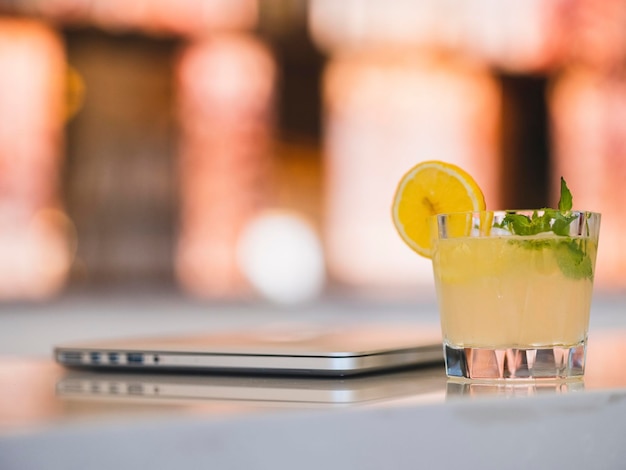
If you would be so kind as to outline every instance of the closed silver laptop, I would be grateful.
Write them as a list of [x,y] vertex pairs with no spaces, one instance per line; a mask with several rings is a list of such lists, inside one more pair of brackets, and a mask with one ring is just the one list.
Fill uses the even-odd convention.
[[407,367],[443,361],[442,345],[438,328],[410,325],[370,325],[347,325],[339,326],[283,325],[260,328],[250,331],[238,331],[181,336],[136,338],[97,341],[58,345],[54,351],[56,361],[66,367],[110,370],[117,369],[152,371],[164,371],[181,370],[189,371],[321,375],[348,375]]

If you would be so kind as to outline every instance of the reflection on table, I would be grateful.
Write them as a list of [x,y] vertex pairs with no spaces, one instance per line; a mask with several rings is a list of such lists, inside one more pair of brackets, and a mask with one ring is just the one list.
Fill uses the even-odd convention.
[[189,414],[215,416],[230,414],[266,413],[298,409],[330,409],[360,406],[377,407],[420,405],[460,400],[529,397],[550,394],[584,394],[590,391],[626,388],[626,368],[621,367],[621,358],[626,356],[626,330],[595,332],[590,339],[584,380],[565,382],[520,382],[500,384],[460,383],[446,379],[443,366],[437,366],[394,372],[345,378],[307,378],[221,375],[149,374],[126,373],[122,374],[71,371],[63,369],[49,360],[6,358],[0,359],[0,431],[53,423],[89,420],[94,421],[128,419],[135,417]]

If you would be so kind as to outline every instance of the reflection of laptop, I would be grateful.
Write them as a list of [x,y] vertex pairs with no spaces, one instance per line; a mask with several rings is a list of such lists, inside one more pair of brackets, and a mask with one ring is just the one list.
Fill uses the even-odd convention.
[[342,379],[337,377],[322,377],[264,376],[177,374],[158,374],[121,372],[109,373],[86,371],[70,371],[56,383],[57,396],[67,399],[113,402],[131,402],[140,401],[145,404],[174,404],[191,401],[233,401],[259,404],[270,403],[274,406],[306,405],[311,406],[342,406],[384,401],[408,397],[419,401],[429,399],[434,395],[445,396],[446,380],[444,369],[437,367],[422,367],[384,374],[369,374]]
[[443,355],[439,329],[403,325],[395,326],[370,325],[364,326],[284,326],[261,327],[253,331],[174,337],[139,338],[122,340],[104,340],[87,343],[60,345],[55,348],[54,354],[57,362],[65,366],[75,368],[146,370],[172,370],[313,375],[347,375],[400,368],[442,361]]

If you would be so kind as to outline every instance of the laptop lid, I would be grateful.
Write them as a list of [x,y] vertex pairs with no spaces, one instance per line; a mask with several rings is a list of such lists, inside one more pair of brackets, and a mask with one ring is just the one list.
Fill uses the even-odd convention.
[[443,355],[439,328],[410,325],[371,325],[277,325],[250,330],[165,337],[132,338],[59,345],[53,350],[56,361],[64,366],[75,368],[146,370],[152,371],[167,370],[314,375],[347,375],[421,365],[443,361]]

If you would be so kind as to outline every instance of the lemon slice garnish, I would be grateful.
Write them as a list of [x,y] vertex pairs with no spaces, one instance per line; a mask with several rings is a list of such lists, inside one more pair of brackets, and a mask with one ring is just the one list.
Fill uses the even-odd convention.
[[411,168],[402,178],[398,185],[393,202],[392,215],[395,226],[405,243],[419,254],[431,259],[431,237],[428,219],[435,214],[471,211],[480,211],[485,210],[485,203],[483,193],[473,178],[466,172],[457,166],[449,163],[438,161],[424,161]]

